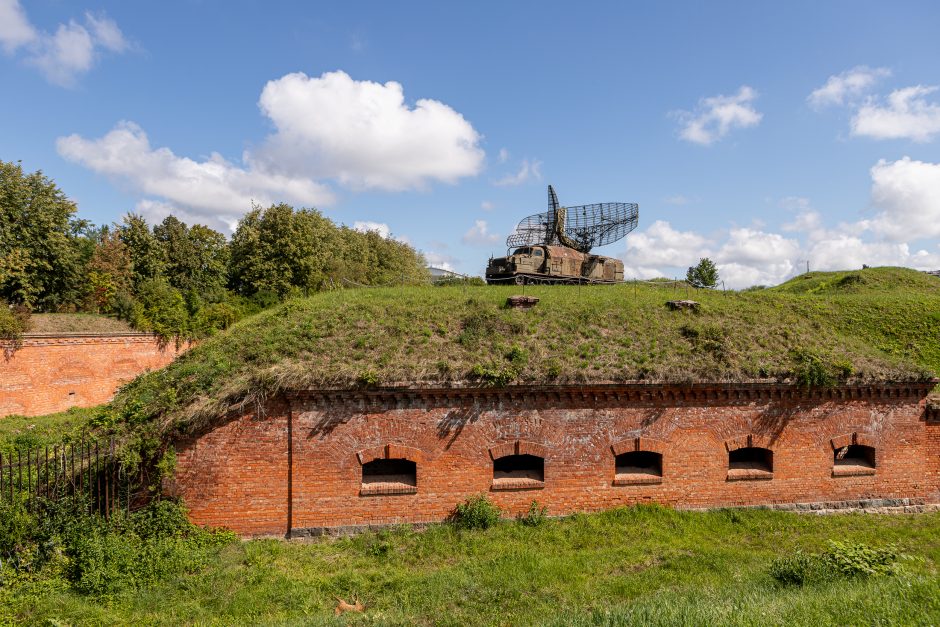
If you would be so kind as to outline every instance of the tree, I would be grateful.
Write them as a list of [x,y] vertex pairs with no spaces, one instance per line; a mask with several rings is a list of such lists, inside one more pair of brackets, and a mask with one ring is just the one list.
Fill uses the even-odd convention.
[[155,280],[163,276],[166,265],[166,257],[164,248],[151,231],[145,219],[139,215],[131,213],[124,217],[123,223],[119,228],[119,235],[121,240],[127,248],[131,262],[134,289],[138,291],[144,282]]
[[283,299],[294,291],[318,290],[327,278],[327,270],[338,251],[338,231],[332,222],[315,209],[296,209],[283,203],[264,209],[256,206],[240,221],[231,241],[231,287],[239,293],[248,296],[264,291],[271,291]]
[[88,295],[86,307],[96,312],[111,312],[114,307],[114,299],[119,294],[130,296],[132,280],[132,264],[128,249],[117,232],[107,227],[102,227],[98,233],[96,245],[90,259],[87,264]]
[[169,216],[160,224],[153,227],[154,238],[162,245],[165,264],[164,272],[171,285],[184,293],[195,293],[200,300],[217,300],[227,281],[229,251],[224,235],[198,223],[191,228],[173,216]]
[[708,257],[702,258],[696,266],[688,268],[686,279],[688,283],[695,287],[702,288],[713,288],[718,284],[719,278],[718,272],[714,263]]
[[0,161],[0,298],[32,308],[54,310],[75,306],[83,295],[83,250],[79,235],[89,226],[85,221],[75,218],[76,206],[53,182],[40,171],[25,175],[20,164]]

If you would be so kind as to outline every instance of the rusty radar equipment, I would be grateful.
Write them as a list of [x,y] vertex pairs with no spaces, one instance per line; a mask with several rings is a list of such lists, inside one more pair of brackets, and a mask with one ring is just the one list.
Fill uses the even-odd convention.
[[487,283],[494,284],[513,282],[517,284],[532,283],[607,283],[623,281],[623,265],[621,260],[590,254],[592,248],[616,242],[635,229],[638,223],[639,210],[636,203],[611,202],[567,207],[560,206],[553,187],[548,185],[548,211],[523,218],[505,242],[511,252],[507,257],[490,259],[486,273]]

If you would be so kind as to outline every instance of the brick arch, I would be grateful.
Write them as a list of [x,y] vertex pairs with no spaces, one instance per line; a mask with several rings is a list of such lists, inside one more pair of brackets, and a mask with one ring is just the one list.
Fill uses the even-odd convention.
[[875,438],[870,434],[863,432],[854,432],[834,437],[830,439],[830,445],[834,451],[852,445],[860,445],[873,448],[877,448]]
[[724,445],[728,453],[743,448],[762,448],[772,450],[772,442],[768,436],[752,433],[725,440]]
[[417,463],[423,462],[424,457],[424,453],[419,449],[395,443],[388,443],[384,445],[363,449],[357,452],[357,457],[361,465],[377,460],[386,459],[405,459]]
[[547,459],[549,451],[548,447],[534,442],[521,440],[515,440],[515,441],[499,443],[489,448],[489,453],[492,460],[494,460],[511,455],[531,455]]
[[612,452],[615,456],[625,453],[639,451],[647,451],[662,454],[664,453],[667,443],[664,441],[646,437],[637,437],[621,440],[610,445]]

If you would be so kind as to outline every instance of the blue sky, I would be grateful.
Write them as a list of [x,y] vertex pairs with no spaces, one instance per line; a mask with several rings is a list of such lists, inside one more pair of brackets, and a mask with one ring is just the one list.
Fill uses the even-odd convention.
[[628,277],[677,276],[704,254],[713,258],[731,287],[780,282],[800,270],[891,264],[940,269],[940,37],[940,4],[924,2],[658,3],[264,3],[203,1],[147,3],[45,0],[0,0],[0,60],[5,96],[0,99],[0,158],[49,175],[78,203],[81,217],[106,224],[133,210],[157,221],[169,212],[226,231],[255,202],[315,206],[337,222],[382,230],[413,243],[435,264],[478,275],[490,254],[504,254],[504,239],[521,217],[544,210],[547,183],[553,183],[564,205],[618,200],[640,203],[640,226],[632,235],[599,251],[624,258]]

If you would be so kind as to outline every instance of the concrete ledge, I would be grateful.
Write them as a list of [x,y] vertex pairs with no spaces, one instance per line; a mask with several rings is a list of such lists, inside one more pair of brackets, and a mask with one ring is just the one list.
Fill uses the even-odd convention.
[[[896,499],[875,499],[763,505],[751,506],[733,506],[710,508],[676,508],[685,511],[714,511],[720,509],[744,510],[749,509],[765,509],[807,514],[828,515],[851,513],[886,514],[910,514],[940,512],[940,503],[926,503],[923,499],[900,498]],[[322,537],[333,537],[354,535],[360,533],[399,527],[406,527],[417,530],[423,529],[436,524],[447,524],[442,521],[426,521],[424,522],[352,525],[329,527],[314,527],[294,528],[287,535],[287,539],[310,539]],[[562,519],[572,515],[548,516],[552,519]],[[506,522],[513,519],[505,517]]]

